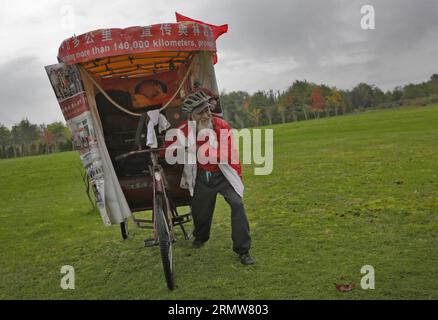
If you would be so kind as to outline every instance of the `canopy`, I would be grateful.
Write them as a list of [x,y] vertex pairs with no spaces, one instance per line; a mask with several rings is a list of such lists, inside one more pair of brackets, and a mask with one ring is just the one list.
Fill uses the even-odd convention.
[[170,51],[166,52],[156,52],[142,53],[104,58],[97,59],[91,62],[87,62],[83,63],[86,70],[100,78],[115,77],[141,77],[178,69],[180,65],[191,59],[192,55],[190,52],[182,51]]

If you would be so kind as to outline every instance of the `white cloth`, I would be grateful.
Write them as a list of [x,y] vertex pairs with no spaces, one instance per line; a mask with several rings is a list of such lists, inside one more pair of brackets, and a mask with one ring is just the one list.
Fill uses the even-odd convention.
[[236,170],[231,167],[228,163],[223,164],[219,163],[218,165],[220,169],[225,177],[230,183],[235,190],[239,195],[242,199],[243,197],[244,186],[240,177],[236,171]]
[[184,167],[183,172],[181,177],[180,186],[183,189],[188,189],[191,196],[193,196],[195,183],[196,182],[197,170],[196,164],[184,164]]
[[158,146],[157,138],[155,132],[154,128],[157,124],[158,126],[159,133],[160,133],[170,127],[170,124],[164,115],[160,113],[160,112],[157,108],[157,110],[148,111],[147,114],[149,118],[149,121],[147,125],[147,140],[146,145],[152,148],[157,148]]
[[95,93],[93,85],[86,75],[86,71],[81,68],[81,76],[83,80],[92,119],[97,140],[97,144],[102,163],[102,167],[104,176],[104,202],[105,206],[104,211],[101,211],[101,215],[107,215],[108,221],[106,222],[113,224],[118,224],[124,221],[131,216],[131,211],[120,185],[110,158],[105,142],[102,125],[97,108],[95,100]]

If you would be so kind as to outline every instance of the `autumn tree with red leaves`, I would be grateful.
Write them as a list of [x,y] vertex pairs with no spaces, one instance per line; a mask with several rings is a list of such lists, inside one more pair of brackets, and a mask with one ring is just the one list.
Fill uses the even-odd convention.
[[312,110],[317,113],[318,118],[319,118],[319,114],[320,112],[325,110],[327,106],[324,98],[321,93],[320,89],[317,85],[312,91],[310,99],[311,105]]

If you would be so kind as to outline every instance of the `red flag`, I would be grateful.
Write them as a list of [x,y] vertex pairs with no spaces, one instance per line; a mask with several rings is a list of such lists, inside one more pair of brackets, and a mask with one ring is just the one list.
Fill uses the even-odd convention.
[[[211,28],[213,33],[214,39],[215,40],[220,36],[228,31],[228,24],[226,24],[219,26],[214,25],[203,22],[202,21],[193,19],[180,14],[176,12],[175,13],[177,22],[189,21],[201,24],[205,24]],[[217,55],[215,52],[213,55],[213,63],[216,64],[217,62]]]
[[212,28],[212,31],[214,36],[214,40],[216,40],[219,36],[228,31],[228,24],[226,24],[219,26],[214,25],[203,22],[202,21],[193,19],[180,14],[176,12],[175,11],[177,23],[178,22],[188,21],[207,25],[208,26]]

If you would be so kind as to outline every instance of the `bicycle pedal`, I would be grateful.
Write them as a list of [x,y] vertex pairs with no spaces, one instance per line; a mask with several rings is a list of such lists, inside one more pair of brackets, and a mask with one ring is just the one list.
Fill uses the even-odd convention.
[[145,239],[144,242],[144,247],[150,247],[157,246],[158,244],[158,242],[153,238],[149,238],[151,239]]

